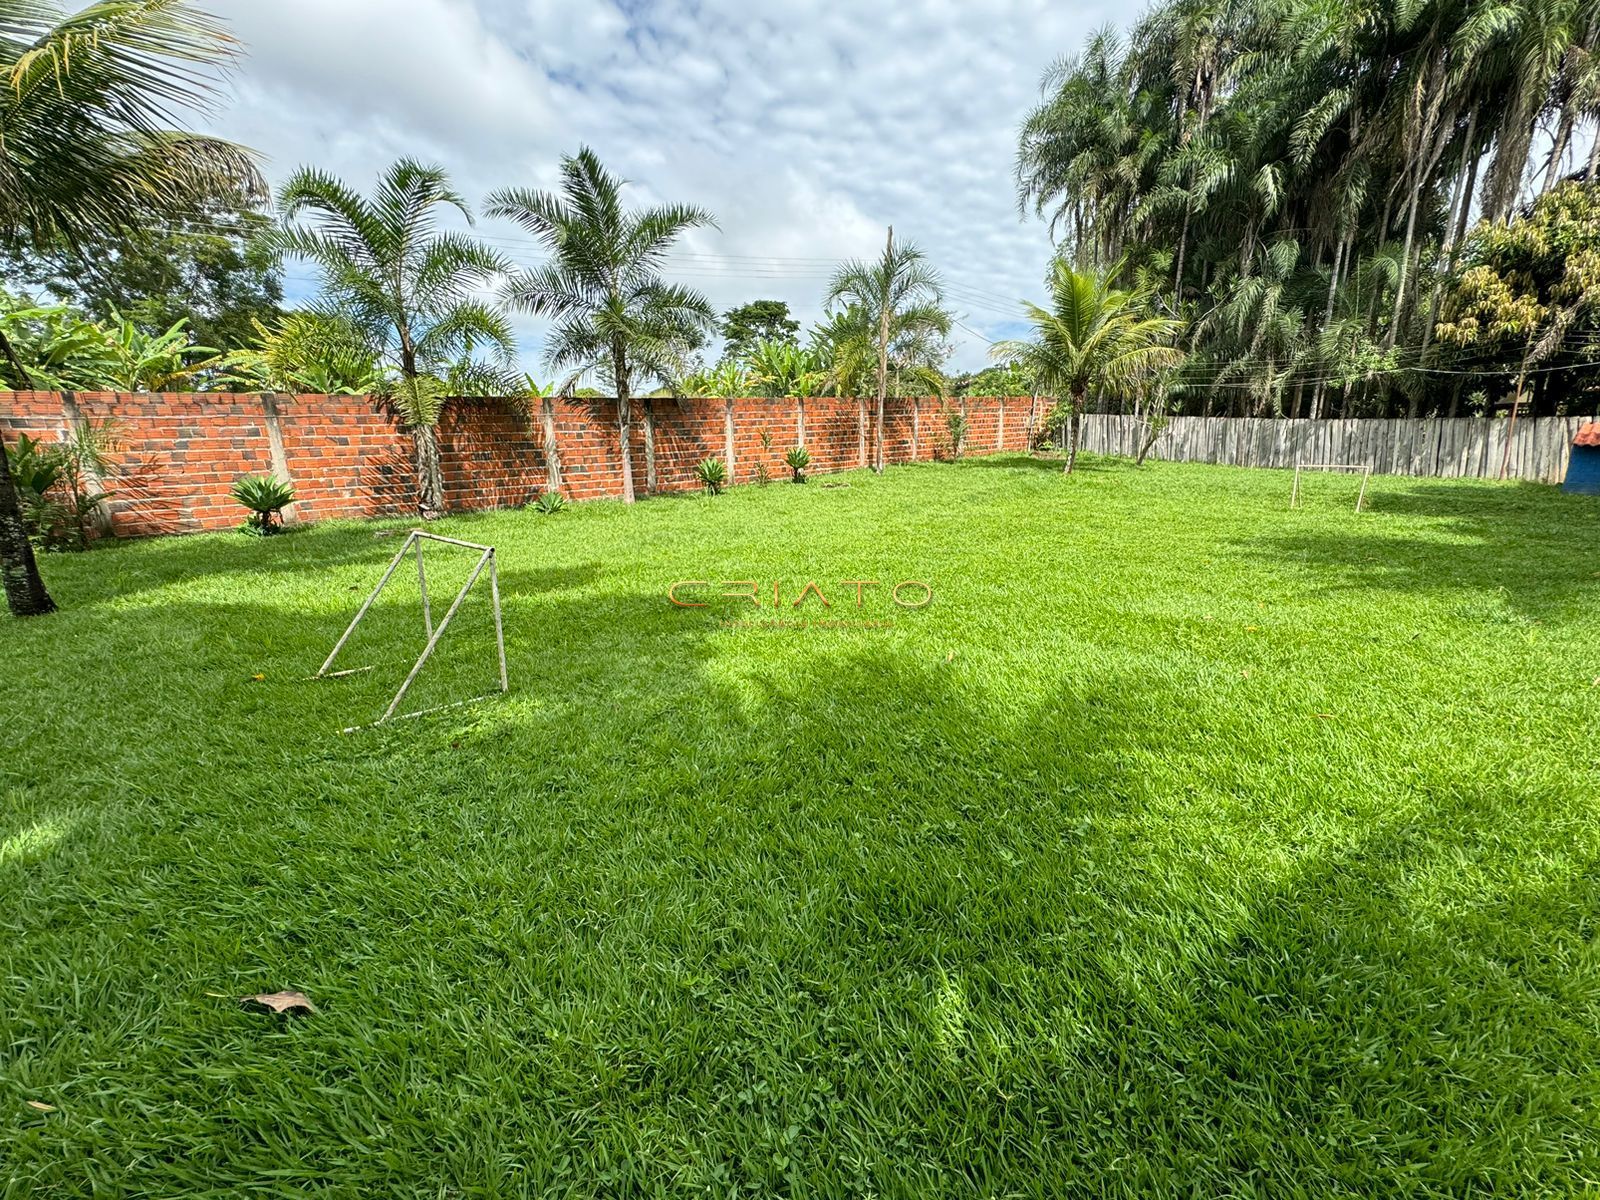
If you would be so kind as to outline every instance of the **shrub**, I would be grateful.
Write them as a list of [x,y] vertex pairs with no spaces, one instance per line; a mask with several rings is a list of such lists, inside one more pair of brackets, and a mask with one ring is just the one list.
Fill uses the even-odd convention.
[[536,499],[535,504],[537,511],[544,515],[552,515],[561,511],[565,504],[565,497],[557,490],[548,490],[541,493]]
[[292,484],[272,476],[242,476],[232,487],[231,494],[238,503],[251,510],[252,514],[243,527],[247,531],[263,536],[279,532],[281,509],[294,502],[295,494]]
[[808,450],[803,446],[795,446],[788,451],[785,456],[785,462],[792,471],[792,482],[802,484],[806,482],[805,471],[811,461],[811,456]]
[[6,450],[29,538],[41,549],[50,548],[58,536],[67,516],[66,506],[53,494],[62,474],[60,456],[53,447],[46,446],[22,432],[17,438],[15,446]]
[[770,482],[771,474],[766,459],[772,452],[772,438],[771,433],[763,427],[759,433],[763,454],[756,467],[755,479],[758,486],[766,487]]
[[91,490],[94,479],[115,472],[108,456],[116,447],[116,427],[111,420],[99,422],[88,421],[76,425],[64,441],[43,444],[22,433],[8,455],[30,537],[41,550],[80,550],[88,548],[88,525],[97,506],[107,499],[107,492]]
[[695,469],[696,476],[708,494],[713,495],[719,494],[727,482],[727,473],[725,464],[718,458],[712,455],[698,463]]
[[952,408],[945,415],[945,419],[951,460],[959,460],[963,452],[965,440],[970,428],[970,421],[960,409]]

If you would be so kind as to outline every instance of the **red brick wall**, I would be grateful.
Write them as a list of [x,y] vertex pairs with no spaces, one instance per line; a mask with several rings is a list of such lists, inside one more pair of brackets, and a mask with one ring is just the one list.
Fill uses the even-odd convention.
[[[106,482],[113,533],[134,536],[233,527],[245,514],[227,495],[240,474],[286,473],[297,489],[296,520],[404,514],[414,507],[411,438],[382,406],[368,397],[231,395],[204,393],[0,393],[0,433],[10,441],[21,431],[50,442],[66,434],[74,417],[115,420],[120,440],[116,476]],[[773,480],[788,477],[783,455],[800,440],[801,410],[812,474],[860,467],[864,412],[869,460],[874,401],[816,396],[806,399],[654,399],[653,408],[659,490],[696,488],[694,466],[708,455],[728,459],[727,412],[733,410],[733,482],[752,482],[763,460]],[[502,400],[457,400],[449,403],[438,427],[446,506],[457,511],[523,505],[550,485],[540,402],[528,408]],[[550,401],[564,494],[576,500],[622,494],[616,402],[607,398]],[[892,399],[885,404],[887,460],[898,463],[942,457],[949,447],[943,405],[938,399]],[[968,399],[968,455],[1026,448],[1030,400]],[[637,401],[631,439],[636,494],[646,494],[645,402]],[[273,428],[281,441],[281,459],[274,459]]]

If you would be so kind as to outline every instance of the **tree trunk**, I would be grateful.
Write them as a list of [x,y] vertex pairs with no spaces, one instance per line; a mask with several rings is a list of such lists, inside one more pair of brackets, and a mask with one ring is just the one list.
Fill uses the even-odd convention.
[[624,502],[630,504],[635,503],[635,497],[631,450],[631,412],[625,353],[620,344],[614,344],[612,349],[614,381],[617,394],[619,440]]
[[[887,359],[890,322],[889,302],[891,297],[886,293],[882,299],[880,317],[875,434],[874,471],[881,474],[885,468],[884,427],[884,416],[888,374]],[[893,250],[893,230],[891,225],[888,230],[885,260],[885,265],[890,267]],[[891,280],[886,279],[886,284],[892,284]]]
[[433,520],[443,515],[442,476],[436,426],[417,425],[412,428],[416,490],[419,516],[425,520]]
[[1185,213],[1176,255],[1176,264],[1174,280],[1174,315],[1176,315],[1181,305],[1181,294],[1182,278],[1186,253],[1186,246],[1192,208],[1192,198],[1186,197]]
[[1068,453],[1063,474],[1069,475],[1073,472],[1079,443],[1081,418],[1084,408],[1084,391],[1075,388],[1070,395],[1070,407]]
[[657,463],[655,441],[655,425],[653,399],[647,396],[644,400],[644,434],[646,465],[646,496],[655,496],[658,491]]
[[544,446],[548,478],[547,490],[559,492],[562,486],[562,477],[559,448],[555,427],[554,398],[546,397],[541,400],[541,410]]
[[[14,617],[42,616],[56,610],[56,605],[45,588],[27,531],[3,439],[0,435],[0,574],[9,610]],[[31,386],[31,378],[17,357],[9,339],[0,333],[0,351],[8,361],[18,384],[24,388]]]
[[1564,105],[1555,135],[1543,184],[1541,191],[1549,191],[1554,185],[1559,174],[1561,159],[1564,157],[1573,128],[1574,120],[1571,105]]

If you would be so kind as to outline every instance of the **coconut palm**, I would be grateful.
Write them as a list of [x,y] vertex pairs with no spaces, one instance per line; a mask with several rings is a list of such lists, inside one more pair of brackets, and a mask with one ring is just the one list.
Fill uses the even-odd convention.
[[842,305],[847,314],[854,307],[866,318],[875,334],[876,360],[876,404],[873,467],[880,474],[885,467],[884,412],[888,387],[891,344],[904,339],[948,334],[953,319],[940,305],[941,291],[938,275],[927,263],[924,254],[909,242],[896,246],[891,228],[884,253],[870,264],[856,259],[846,262],[834,274],[825,302],[830,311]]
[[[505,258],[469,236],[437,228],[440,214],[453,208],[471,224],[472,213],[440,167],[402,158],[383,173],[371,198],[364,197],[336,178],[315,168],[302,168],[283,186],[278,201],[284,225],[269,239],[280,251],[310,260],[322,270],[322,306],[362,332],[390,376],[385,393],[413,434],[418,510],[425,519],[439,515],[444,507],[436,425],[448,394],[513,394],[521,380],[511,370],[516,344],[504,310],[479,298],[480,291],[509,268]],[[489,352],[488,359],[474,357],[479,348]]]
[[1142,287],[1126,290],[1115,287],[1110,281],[1122,270],[1120,262],[1104,272],[1076,268],[1064,258],[1055,260],[1050,278],[1051,306],[1048,310],[1024,301],[1025,313],[1037,332],[1033,341],[1012,340],[996,344],[990,351],[994,360],[1017,361],[1032,373],[1039,389],[1065,398],[1071,427],[1065,473],[1070,474],[1075,464],[1081,418],[1088,391],[1135,386],[1161,371],[1176,366],[1184,357],[1172,344],[1181,329],[1179,321],[1152,313],[1152,290]]
[[[660,274],[669,247],[687,230],[715,224],[705,209],[677,204],[625,212],[620,199],[625,181],[609,173],[587,147],[562,160],[560,194],[520,188],[502,189],[488,197],[486,212],[518,222],[549,250],[550,262],[517,273],[506,283],[505,294],[514,306],[554,321],[545,356],[551,368],[569,373],[563,390],[570,390],[585,373],[594,372],[609,381],[616,394],[624,500],[634,502],[631,444],[631,402],[636,383],[648,379],[669,386],[684,377],[689,357],[715,324],[715,312],[702,294],[665,281]],[[646,493],[655,491],[656,475],[652,412],[646,403]]]
[[[235,144],[174,129],[179,112],[205,111],[215,99],[215,71],[234,57],[238,46],[214,19],[179,0],[102,0],[70,15],[47,0],[10,0],[0,18],[0,247],[16,253],[55,240],[72,244],[106,232],[131,231],[190,211],[206,200],[225,194],[255,201],[266,189],[249,151]],[[43,614],[55,607],[42,582],[24,528],[6,457],[0,446],[0,574],[11,613],[20,616]],[[12,374],[26,387],[29,374],[2,333],[0,347]]]

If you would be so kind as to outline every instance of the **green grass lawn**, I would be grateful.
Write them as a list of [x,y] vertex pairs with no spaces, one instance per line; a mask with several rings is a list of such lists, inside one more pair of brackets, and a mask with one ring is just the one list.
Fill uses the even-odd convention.
[[[1313,478],[1307,508],[1288,512],[1286,473],[1090,460],[1079,475],[1015,456],[648,502],[450,518],[437,531],[499,546],[512,693],[505,698],[341,737],[380,712],[424,638],[414,573],[402,572],[340,663],[379,669],[338,681],[307,682],[398,544],[387,525],[332,523],[267,541],[217,534],[116,545],[44,562],[61,614],[4,627],[0,700],[0,1189],[6,1195],[1374,1196],[1594,1194],[1600,1170],[1600,502],[1534,486],[1375,478],[1369,513],[1352,514],[1356,480]],[[418,707],[482,691],[493,678],[488,609],[476,592],[413,695]],[[832,603],[774,612],[736,601],[676,609],[664,594],[674,579],[777,582],[786,602],[814,578]],[[302,988],[321,1010],[296,1019],[245,1010],[237,996]],[[934,601],[913,611],[839,580],[927,581]],[[464,561],[429,548],[434,607]]]

